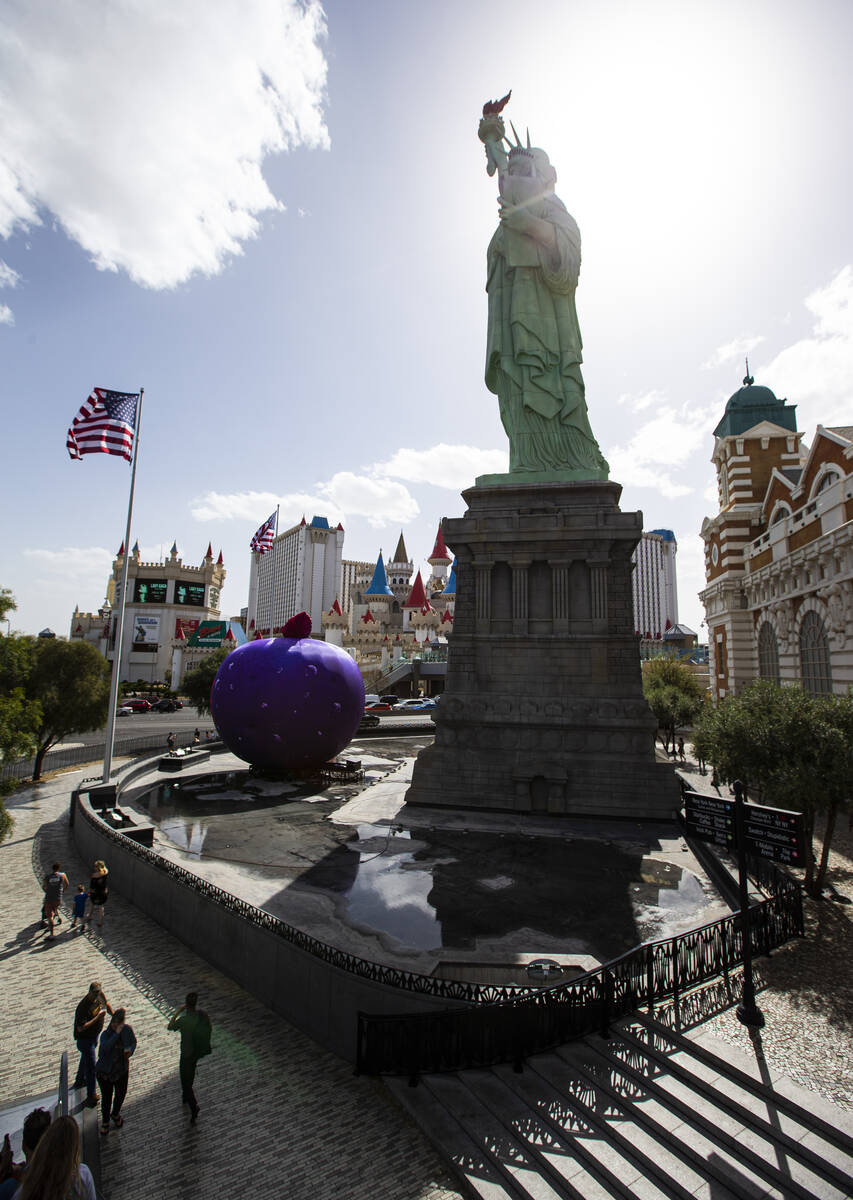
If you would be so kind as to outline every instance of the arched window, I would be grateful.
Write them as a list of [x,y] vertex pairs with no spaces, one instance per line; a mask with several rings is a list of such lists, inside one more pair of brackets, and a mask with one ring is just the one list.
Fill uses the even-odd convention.
[[815,496],[820,494],[828,488],[837,483],[840,477],[838,473],[834,471],[828,471],[821,479],[815,491]]
[[805,691],[813,695],[831,694],[831,673],[828,643],[824,623],[817,613],[812,610],[805,614],[801,625],[799,637],[802,675],[802,685]]
[[780,505],[774,514],[772,519],[771,524],[775,525],[775,524],[791,515],[791,509],[785,505]]
[[769,622],[764,622],[759,633],[758,643],[759,677],[779,684],[780,678],[778,648],[777,640],[773,627]]

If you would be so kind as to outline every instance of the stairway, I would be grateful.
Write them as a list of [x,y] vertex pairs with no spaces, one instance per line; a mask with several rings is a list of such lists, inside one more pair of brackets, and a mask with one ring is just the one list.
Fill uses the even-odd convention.
[[602,1198],[729,1200],[772,1196],[784,1200],[842,1200],[853,1196],[853,1117],[783,1079],[773,1078],[762,1063],[710,1038],[688,1038],[636,1013],[615,1027],[610,1040],[593,1036],[530,1059],[520,1075],[509,1066],[422,1077],[415,1089],[400,1078],[384,1082],[430,1139],[473,1196],[485,1200],[598,1200]]

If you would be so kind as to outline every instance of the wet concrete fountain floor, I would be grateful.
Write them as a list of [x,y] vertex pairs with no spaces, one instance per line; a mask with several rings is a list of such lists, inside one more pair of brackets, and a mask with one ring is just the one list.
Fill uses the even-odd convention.
[[[552,821],[546,833],[500,828],[500,821],[471,813],[448,824],[445,815],[402,806],[415,747],[383,744],[349,748],[349,757],[362,757],[368,776],[364,786],[333,786],[321,791],[301,783],[257,778],[232,759],[235,769],[161,781],[135,798],[158,827],[158,850],[301,929],[354,954],[429,973],[448,961],[507,962],[540,954],[573,958],[585,968],[618,955],[645,940],[668,936],[722,915],[727,911],[673,826],[583,821]],[[369,802],[382,789],[381,803]]]

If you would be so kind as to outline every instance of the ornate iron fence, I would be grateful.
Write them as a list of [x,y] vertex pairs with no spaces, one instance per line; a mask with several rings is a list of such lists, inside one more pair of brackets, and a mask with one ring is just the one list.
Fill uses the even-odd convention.
[[[743,961],[743,934],[739,912],[670,939],[644,944],[591,972],[564,984],[521,995],[491,1005],[433,1013],[394,1015],[358,1014],[357,1072],[368,1074],[404,1074],[415,1080],[419,1074],[487,1066],[510,1061],[519,1069],[524,1058],[599,1029],[605,1034],[611,1022],[643,1006],[654,1012],[654,1005],[728,972]],[[753,954],[766,954],[804,931],[800,885],[773,867],[775,893],[749,909]]]

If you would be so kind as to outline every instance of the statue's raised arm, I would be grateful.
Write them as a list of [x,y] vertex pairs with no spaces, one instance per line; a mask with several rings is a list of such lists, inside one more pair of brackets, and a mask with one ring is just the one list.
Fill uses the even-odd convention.
[[501,112],[510,98],[510,92],[502,100],[485,104],[477,132],[486,149],[488,175],[499,174],[499,225],[488,248],[487,290],[489,305],[486,369],[486,386],[498,396],[502,421],[510,443],[510,474],[521,481],[570,480],[607,480],[609,470],[589,426],[581,368],[582,344],[575,303],[581,260],[580,229],[553,190],[558,176],[544,150],[523,143],[511,122],[515,143],[508,141]]

